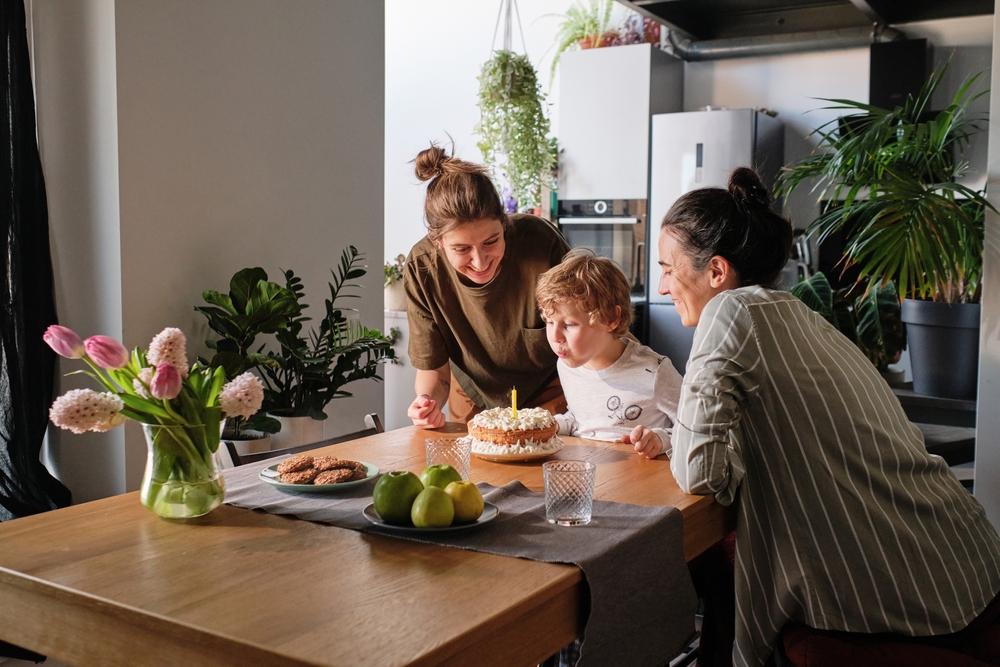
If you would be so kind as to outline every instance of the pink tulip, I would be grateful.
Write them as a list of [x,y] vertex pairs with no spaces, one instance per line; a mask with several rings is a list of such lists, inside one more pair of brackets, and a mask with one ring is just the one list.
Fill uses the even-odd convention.
[[153,396],[158,399],[165,399],[169,400],[177,397],[181,391],[182,383],[182,379],[179,372],[175,366],[169,363],[165,362],[157,366],[156,371],[150,384],[150,391]]
[[83,357],[86,351],[83,343],[77,334],[70,329],[59,325],[50,325],[43,335],[43,339],[55,352],[61,356],[72,359],[79,359]]
[[129,360],[129,354],[125,347],[115,339],[101,335],[95,335],[83,341],[88,356],[99,366],[106,369],[116,369],[126,366]]

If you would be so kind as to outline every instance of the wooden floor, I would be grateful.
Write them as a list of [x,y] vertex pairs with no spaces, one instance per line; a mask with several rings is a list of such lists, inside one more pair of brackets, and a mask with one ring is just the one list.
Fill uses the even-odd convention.
[[39,664],[45,667],[72,667],[70,664],[53,659],[48,659],[41,663],[36,663],[29,661],[0,657],[0,667],[33,667]]

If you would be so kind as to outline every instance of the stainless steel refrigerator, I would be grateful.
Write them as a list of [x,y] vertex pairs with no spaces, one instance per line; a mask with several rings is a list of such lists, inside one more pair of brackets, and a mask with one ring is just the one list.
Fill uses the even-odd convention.
[[670,297],[658,294],[659,274],[657,245],[660,223],[671,205],[685,192],[709,186],[725,187],[731,170],[741,166],[749,166],[758,171],[767,187],[771,188],[783,163],[784,155],[784,128],[781,122],[764,111],[752,109],[734,109],[660,114],[652,116],[649,217],[650,225],[648,282],[649,286],[649,345],[656,351],[669,357],[679,372],[684,373],[695,329],[683,327]]

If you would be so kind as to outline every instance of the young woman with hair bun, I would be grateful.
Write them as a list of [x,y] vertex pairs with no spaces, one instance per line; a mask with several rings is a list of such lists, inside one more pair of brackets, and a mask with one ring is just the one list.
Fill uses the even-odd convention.
[[[663,218],[659,241],[660,293],[672,295],[684,325],[697,327],[672,436],[672,470],[681,489],[692,494],[712,494],[725,505],[739,497],[735,549],[736,624],[732,660],[739,667],[767,665],[781,637],[779,655],[798,665],[882,665],[887,642],[906,665],[999,663],[983,653],[982,628],[1000,638],[995,620],[1000,611],[1000,538],[977,501],[958,482],[943,459],[927,454],[920,431],[908,421],[896,397],[868,359],[838,330],[792,295],[771,289],[788,256],[792,233],[789,222],[771,210],[768,194],[753,170],[734,170],[727,189],[708,188],[684,194]],[[984,662],[954,662],[972,656]]]
[[414,424],[435,428],[446,423],[442,408],[447,401],[452,422],[465,422],[481,410],[510,404],[510,389],[517,389],[519,407],[543,407],[556,414],[567,409],[556,371],[556,356],[549,346],[534,295],[538,276],[561,261],[569,248],[555,226],[539,217],[523,214],[506,215],[495,186],[485,168],[447,154],[445,150],[433,144],[415,157],[416,178],[428,182],[425,203],[427,235],[413,247],[406,261],[405,284],[409,330],[409,357],[417,373],[415,388],[416,398],[407,411]]

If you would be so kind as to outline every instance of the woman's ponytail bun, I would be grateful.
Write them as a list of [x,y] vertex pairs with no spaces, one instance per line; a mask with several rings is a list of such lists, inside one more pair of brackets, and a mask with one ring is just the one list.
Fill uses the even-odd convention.
[[424,208],[429,238],[435,240],[458,224],[485,219],[499,220],[506,229],[508,221],[498,192],[485,166],[466,161],[449,154],[442,148],[432,143],[430,147],[420,152],[414,160],[416,177],[423,182],[429,181],[427,188]]
[[444,165],[450,158],[447,154],[444,149],[432,144],[431,147],[420,152],[414,160],[415,166],[415,173],[417,177],[422,183],[443,174],[445,170]]
[[771,202],[767,190],[756,172],[749,168],[741,167],[734,170],[730,175],[728,182],[728,191],[737,204],[762,206],[769,209]]
[[742,286],[752,285],[773,286],[778,280],[790,254],[792,241],[792,227],[788,220],[771,210],[771,202],[767,189],[755,171],[742,166],[731,173],[727,188],[705,188],[687,193],[676,201],[662,221],[661,230],[673,234],[696,270],[703,270],[713,256],[720,256],[726,259],[735,270]]

